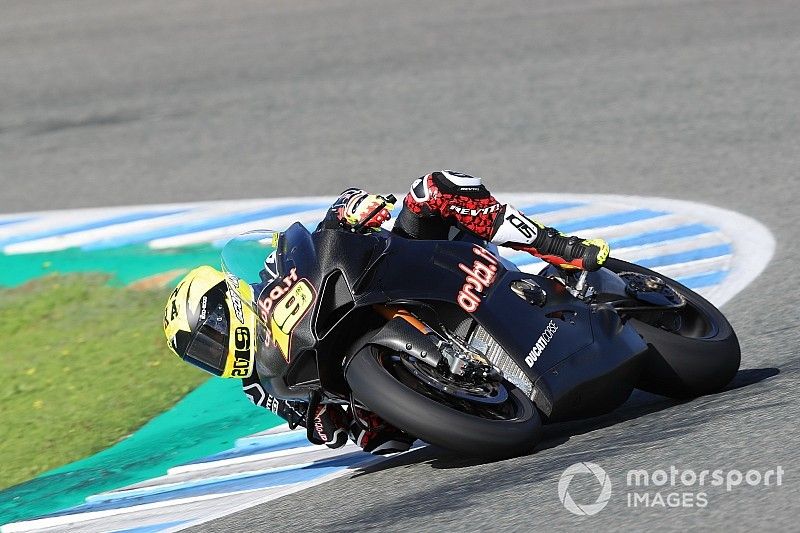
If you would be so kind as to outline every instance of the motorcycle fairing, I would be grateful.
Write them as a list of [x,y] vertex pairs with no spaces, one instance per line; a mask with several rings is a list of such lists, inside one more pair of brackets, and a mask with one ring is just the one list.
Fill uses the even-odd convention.
[[[492,283],[472,282],[473,294],[479,294],[480,302],[471,315],[503,348],[534,384],[533,398],[544,414],[554,419],[569,418],[579,410],[603,403],[601,397],[615,401],[629,394],[638,375],[638,355],[646,350],[646,345],[631,327],[623,325],[614,311],[589,306],[572,296],[559,281],[506,269],[498,259]],[[364,235],[335,230],[323,230],[310,234],[301,224],[294,224],[286,231],[279,248],[278,260],[284,273],[296,267],[298,275],[310,283],[318,295],[311,312],[302,317],[294,327],[287,376],[293,373],[313,376],[312,367],[325,364],[316,355],[324,349],[326,338],[344,322],[349,313],[367,306],[406,300],[447,302],[459,306],[459,295],[468,283],[469,270],[476,260],[475,245],[466,242],[409,240],[386,232]],[[533,279],[548,295],[543,308],[529,304],[509,289],[509,284],[518,279]],[[547,331],[552,332],[545,345],[539,341]],[[577,390],[594,392],[588,395]]]

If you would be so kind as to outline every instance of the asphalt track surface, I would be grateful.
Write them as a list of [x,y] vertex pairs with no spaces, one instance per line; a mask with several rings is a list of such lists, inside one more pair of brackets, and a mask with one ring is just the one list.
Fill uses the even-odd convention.
[[[551,427],[536,454],[492,463],[466,460],[432,448],[417,450],[362,473],[206,524],[202,530],[323,530],[636,529],[683,530],[693,527],[796,530],[800,496],[797,289],[800,145],[800,6],[794,1],[736,1],[386,2],[345,0],[245,2],[5,1],[0,20],[0,204],[1,211],[307,194],[333,194],[350,185],[389,191],[432,168],[454,167],[485,176],[489,188],[500,191],[560,191],[650,195],[700,201],[740,211],[768,225],[778,241],[776,253],[764,275],[724,307],[744,348],[742,370],[728,392],[681,403],[639,393],[614,414],[589,421]],[[631,468],[658,469],[672,465],[684,469],[786,469],[781,487],[710,488],[707,508],[626,508],[624,474]],[[561,471],[578,460],[598,463],[611,475],[615,492],[607,508],[593,517],[574,517],[559,502],[556,489]],[[573,497],[593,499],[598,487],[575,479]]]

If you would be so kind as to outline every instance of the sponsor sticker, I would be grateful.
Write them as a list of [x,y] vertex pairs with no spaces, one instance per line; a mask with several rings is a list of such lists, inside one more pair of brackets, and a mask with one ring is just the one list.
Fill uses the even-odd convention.
[[532,368],[535,363],[542,354],[558,329],[558,325],[552,320],[550,320],[543,333],[541,334],[525,359],[527,365]]
[[496,280],[498,267],[498,261],[491,253],[481,247],[475,246],[472,250],[478,257],[470,267],[461,263],[457,266],[466,274],[465,282],[457,295],[457,302],[460,307],[469,313],[474,313],[479,308],[482,296],[486,291]]
[[259,313],[263,321],[269,324],[269,329],[273,340],[282,353],[287,362],[291,352],[290,348],[292,331],[309,310],[315,299],[315,290],[307,280],[298,278],[296,268],[292,268],[289,274],[277,285],[271,288],[267,294],[262,294],[258,301]]

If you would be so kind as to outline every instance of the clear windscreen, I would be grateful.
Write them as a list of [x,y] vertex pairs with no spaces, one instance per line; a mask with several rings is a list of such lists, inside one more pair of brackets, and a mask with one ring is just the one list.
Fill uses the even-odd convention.
[[277,249],[280,232],[268,230],[258,230],[241,234],[227,243],[221,253],[223,270],[227,275],[227,281],[230,288],[238,287],[241,282],[248,285],[254,290],[237,290],[243,296],[246,292],[250,297],[246,302],[254,309],[258,307],[254,299],[261,293],[261,288],[270,284],[280,275],[277,263]]
[[227,243],[222,251],[222,265],[225,272],[232,274],[251,285],[268,282],[278,277],[275,252],[277,248],[277,243],[280,233],[267,230],[258,230],[241,234]]

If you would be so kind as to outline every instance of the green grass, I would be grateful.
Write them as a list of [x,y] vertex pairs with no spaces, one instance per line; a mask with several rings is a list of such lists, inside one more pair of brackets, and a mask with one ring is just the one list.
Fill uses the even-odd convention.
[[73,274],[42,278],[13,289],[0,289],[0,425],[3,436],[0,440],[0,489],[21,482],[50,469],[95,453],[117,442],[166,409],[207,378],[205,374],[180,361],[166,347],[160,323],[168,289],[146,291],[108,285],[106,276]]

